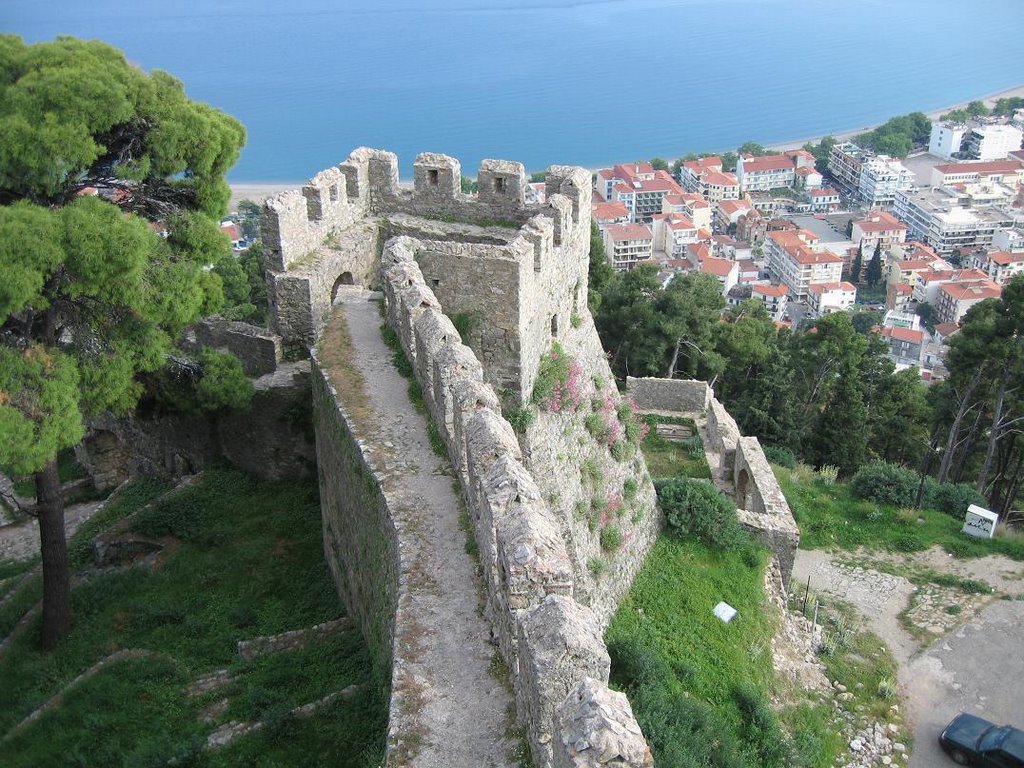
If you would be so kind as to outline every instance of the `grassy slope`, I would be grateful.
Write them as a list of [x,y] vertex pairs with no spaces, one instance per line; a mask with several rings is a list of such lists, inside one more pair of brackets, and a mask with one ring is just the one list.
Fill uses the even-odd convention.
[[[213,470],[197,485],[161,501],[140,515],[133,528],[146,535],[170,537],[163,564],[155,571],[132,569],[94,576],[73,591],[73,631],[56,652],[45,656],[34,650],[35,627],[18,640],[0,661],[0,732],[5,732],[92,664],[119,648],[142,648],[161,653],[161,659],[120,662],[68,692],[63,703],[4,745],[5,765],[151,765],[188,752],[215,726],[197,721],[199,703],[186,698],[182,687],[192,678],[236,663],[236,640],[303,627],[343,613],[322,555],[317,491],[314,482],[263,483],[231,470]],[[369,682],[366,650],[353,632],[300,651],[241,668],[232,706],[238,716],[263,715],[272,726],[196,763],[204,765],[364,765],[383,740],[383,708],[366,685],[353,700],[336,703],[306,722],[283,717],[283,711],[354,683]],[[158,487],[128,494],[108,520],[143,507]],[[80,561],[84,546],[72,541],[72,550]]]
[[960,533],[964,521],[937,510],[903,510],[853,498],[847,484],[824,485],[810,478],[802,478],[798,472],[775,466],[774,470],[801,531],[801,547],[805,549],[836,549],[854,550],[859,547],[908,552],[923,550],[937,543],[956,557],[977,557],[993,554],[1002,554],[1017,560],[1024,560],[1024,541],[1008,537],[988,540],[971,537]]

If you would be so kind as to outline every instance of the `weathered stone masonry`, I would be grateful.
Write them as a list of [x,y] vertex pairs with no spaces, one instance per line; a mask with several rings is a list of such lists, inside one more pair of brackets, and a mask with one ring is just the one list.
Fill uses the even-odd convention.
[[[565,517],[567,501],[551,508],[561,474],[573,489],[580,487],[579,454],[564,450],[556,458],[532,449],[557,427],[549,418],[524,441],[531,453],[525,456],[499,405],[518,405],[528,400],[542,355],[556,337],[598,377],[611,378],[585,305],[590,178],[581,168],[552,167],[547,174],[548,204],[524,205],[525,172],[517,162],[483,161],[477,198],[459,193],[460,166],[455,159],[426,153],[416,159],[414,190],[400,189],[394,154],[360,148],[342,165],[317,175],[300,193],[286,193],[266,205],[263,227],[275,327],[289,348],[309,348],[317,336],[340,283],[382,285],[388,318],[415,369],[430,410],[444,438],[474,525],[494,635],[511,672],[518,710],[538,766],[648,765],[651,756],[624,697],[607,689],[609,662],[601,633],[618,597],[627,589],[657,531],[652,491],[641,456],[613,477],[620,484],[628,471],[646,480],[640,491],[635,537],[603,590],[580,567],[588,545]],[[396,530],[380,491],[387,479],[366,457],[319,370],[314,376],[318,447],[325,518],[325,548],[341,590],[376,650],[384,653],[409,618],[394,614],[402,531]],[[473,317],[475,330],[463,343],[450,317]],[[532,472],[539,469],[548,491],[543,493]]]
[[706,422],[704,427],[705,445],[713,477],[717,484],[732,494],[737,504],[740,523],[771,550],[778,559],[784,591],[788,590],[796,551],[799,543],[799,531],[787,502],[756,437],[742,437],[736,422],[713,395],[709,385],[704,381],[629,377],[627,388],[641,410],[646,412],[683,416]]

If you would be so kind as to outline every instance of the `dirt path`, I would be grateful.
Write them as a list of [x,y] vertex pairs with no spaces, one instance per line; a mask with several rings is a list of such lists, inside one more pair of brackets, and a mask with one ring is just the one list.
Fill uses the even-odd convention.
[[[1024,710],[1024,655],[1020,651],[1019,639],[1024,633],[1024,600],[1000,600],[954,592],[941,593],[938,601],[929,593],[919,594],[919,589],[906,578],[836,561],[852,557],[859,562],[879,561],[908,572],[923,568],[984,582],[1010,597],[1024,596],[1024,564],[998,556],[966,560],[952,559],[938,547],[905,557],[884,553],[831,554],[819,551],[798,551],[793,576],[801,586],[811,577],[811,589],[836,597],[857,607],[869,628],[887,644],[899,664],[900,684],[915,745],[908,764],[909,768],[938,768],[954,764],[938,749],[937,738],[945,724],[960,711],[970,711],[997,722],[1021,725],[1021,714]],[[963,610],[963,618],[947,633],[923,647],[900,623],[898,615],[909,606],[916,593],[919,601],[931,602],[931,617],[911,617],[936,632],[936,616],[943,615],[942,604]]]
[[[39,554],[39,538],[38,523],[35,518],[30,518],[16,524],[0,527],[0,560],[6,559],[20,561],[29,560]],[[102,507],[105,502],[97,501],[67,506],[65,513],[65,530],[68,540],[77,531],[79,527]]]
[[458,525],[459,506],[446,465],[430,448],[425,417],[416,412],[407,395],[408,382],[398,374],[380,334],[381,319],[377,302],[368,301],[368,293],[357,289],[343,291],[331,322],[346,321],[355,360],[367,386],[368,404],[381,428],[375,438],[384,446],[401,446],[403,470],[392,493],[400,510],[401,545],[404,559],[422,562],[426,576],[422,584],[410,583],[400,610],[417,622],[417,652],[405,657],[403,670],[422,683],[423,700],[416,718],[424,730],[423,745],[413,764],[427,768],[454,767],[495,768],[510,766],[507,714],[513,703],[510,695],[489,671],[495,648],[490,642],[490,627],[478,610],[479,594],[472,561],[465,550],[465,535]]

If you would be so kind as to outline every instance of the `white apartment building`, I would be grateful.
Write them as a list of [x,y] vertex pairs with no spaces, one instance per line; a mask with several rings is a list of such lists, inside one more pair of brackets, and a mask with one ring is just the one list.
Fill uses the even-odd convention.
[[1014,226],[1016,214],[1006,207],[1010,199],[1005,188],[977,185],[965,185],[964,188],[945,187],[917,192],[909,191],[897,192],[893,208],[895,215],[908,225],[908,237],[926,242],[941,256],[949,256],[955,249],[976,248],[990,249],[996,231]]
[[623,271],[632,269],[637,263],[651,259],[653,254],[653,234],[648,226],[641,224],[611,224],[606,227],[604,235],[606,254],[613,264],[616,270]]
[[808,287],[807,302],[809,311],[815,316],[820,317],[827,314],[840,311],[846,311],[853,307],[856,301],[856,287],[851,283],[845,281],[841,282],[812,284]]
[[793,231],[775,231],[767,234],[764,245],[769,271],[789,288],[789,295],[796,301],[804,301],[812,284],[840,283],[844,259],[834,253],[821,248],[819,238],[808,230],[800,229]]
[[915,183],[914,173],[897,160],[884,155],[879,155],[863,161],[858,182],[858,193],[867,206],[873,208],[892,208],[896,192],[912,189]]
[[928,153],[939,157],[950,158],[956,153],[960,152],[961,146],[969,128],[965,123],[945,122],[934,121],[932,125]]
[[990,279],[1000,286],[1004,286],[1018,274],[1024,274],[1024,251],[1011,252],[1007,251],[992,251],[988,252],[975,252],[967,263],[967,266],[974,267],[987,274]]
[[965,184],[985,182],[997,183],[1012,188],[1018,188],[1024,180],[1024,162],[1014,158],[986,162],[982,161],[937,165],[932,170],[930,180],[931,186],[938,187],[956,184]]
[[968,156],[973,159],[987,161],[1005,159],[1010,153],[1021,149],[1024,134],[1017,126],[1005,124],[989,124],[976,126],[969,131],[965,138],[964,148]]
[[852,191],[858,189],[861,172],[861,167],[868,154],[853,142],[844,142],[835,145],[831,148],[827,167],[829,172],[847,188]]
[[778,322],[784,319],[788,303],[789,288],[785,285],[766,285],[757,284],[751,286],[751,297],[762,301],[774,321]]

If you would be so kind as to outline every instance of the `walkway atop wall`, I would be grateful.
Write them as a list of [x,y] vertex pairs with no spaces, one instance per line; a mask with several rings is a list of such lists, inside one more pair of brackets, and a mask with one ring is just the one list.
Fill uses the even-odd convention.
[[[490,671],[497,648],[490,643],[490,626],[479,610],[480,594],[472,560],[465,550],[466,534],[459,528],[459,504],[446,463],[431,450],[426,417],[416,412],[407,394],[408,382],[397,373],[380,331],[382,320],[377,302],[363,289],[344,288],[339,294],[326,333],[337,323],[347,324],[354,364],[363,377],[367,402],[359,403],[369,422],[379,425],[370,445],[378,455],[396,455],[395,480],[385,490],[398,525],[403,568],[407,573],[406,588],[398,608],[394,678],[401,686],[397,723],[393,706],[389,745],[403,744],[404,756],[388,764],[408,764],[423,768],[470,766],[477,768],[505,768],[515,764],[509,753],[516,745],[506,736],[513,705],[512,696]],[[407,733],[394,734],[396,726]]]

